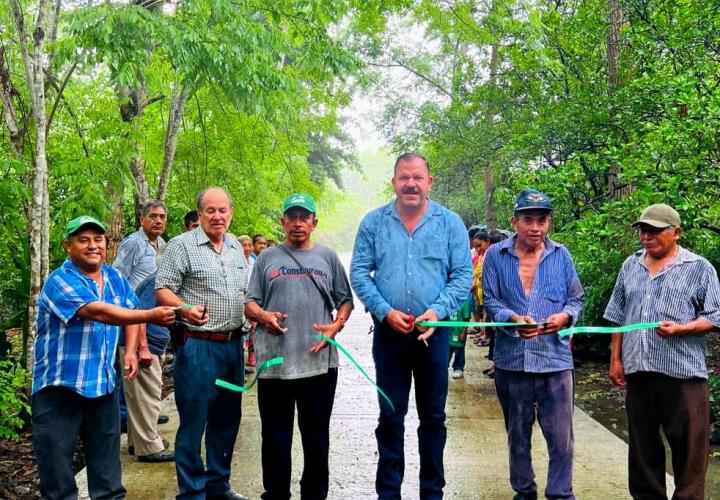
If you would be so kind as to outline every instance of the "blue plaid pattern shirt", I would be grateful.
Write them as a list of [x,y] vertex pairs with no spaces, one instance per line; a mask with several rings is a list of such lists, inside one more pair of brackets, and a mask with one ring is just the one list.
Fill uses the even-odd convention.
[[95,398],[111,393],[115,386],[115,374],[114,363],[120,327],[76,317],[77,310],[94,301],[101,301],[121,307],[137,308],[138,301],[129,282],[119,271],[108,265],[102,265],[103,285],[102,298],[94,280],[83,274],[70,260],[66,260],[61,267],[51,273],[42,289],[38,302],[37,332],[34,347],[32,394],[48,386],[66,387],[87,398]]
[[[483,283],[484,307],[493,322],[508,322],[513,315],[530,316],[539,322],[553,314],[563,312],[569,314],[572,324],[576,323],[581,315],[584,303],[584,292],[569,252],[564,246],[545,238],[545,248],[536,271],[530,296],[526,294],[519,276],[519,259],[515,250],[516,235],[511,238],[492,246],[485,255],[483,266]],[[557,335],[541,335],[525,341],[514,328],[497,328],[494,360],[497,367],[506,370],[539,373],[561,371],[573,368],[573,361],[568,338],[561,338]]]
[[467,235],[464,224],[457,214],[431,201],[425,213],[412,234],[409,234],[398,214],[395,201],[369,212],[361,223],[355,241],[351,265],[350,278],[354,291],[369,311],[381,322],[392,309],[417,316],[432,308],[441,320],[456,311],[469,293],[473,272]]
[[[716,271],[707,260],[679,246],[677,258],[655,276],[651,276],[645,264],[645,250],[640,250],[626,259],[619,273],[613,293],[604,313],[605,319],[620,325],[651,322],[672,321],[682,324],[699,319],[703,319],[716,327],[720,327],[720,287]],[[655,328],[624,333],[621,353],[625,373],[656,372],[680,379],[707,378],[706,357],[706,336],[675,336],[664,339],[657,334]]]

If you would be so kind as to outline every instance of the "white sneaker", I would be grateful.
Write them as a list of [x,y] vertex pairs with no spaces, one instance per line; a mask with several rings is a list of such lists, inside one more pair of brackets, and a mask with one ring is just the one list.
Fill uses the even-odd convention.
[[463,378],[463,371],[461,370],[454,370],[452,374],[452,378],[455,379]]

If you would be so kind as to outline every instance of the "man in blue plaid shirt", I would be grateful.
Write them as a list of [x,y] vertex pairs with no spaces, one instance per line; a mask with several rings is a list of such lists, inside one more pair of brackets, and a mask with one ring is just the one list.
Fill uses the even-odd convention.
[[129,283],[118,270],[103,263],[106,253],[105,226],[95,218],[83,216],[72,220],[66,225],[64,245],[68,258],[61,267],[51,273],[42,289],[38,302],[37,336],[34,346],[33,382],[31,404],[32,410],[33,444],[37,460],[42,497],[49,499],[77,498],[78,493],[73,470],[73,455],[78,437],[83,441],[90,498],[125,499],[125,490],[121,483],[119,414],[114,364],[120,326],[126,327],[128,349],[122,361],[129,380],[134,379],[137,373],[136,349],[140,323],[171,324],[175,319],[174,309],[166,307],[135,311],[138,301]]
[[675,489],[674,498],[703,500],[709,448],[709,403],[706,362],[706,333],[720,328],[720,287],[715,269],[707,260],[681,247],[677,242],[682,231],[679,214],[668,205],[658,204],[647,208],[632,226],[638,229],[643,249],[628,257],[622,266],[611,298],[604,315],[607,320],[620,325],[639,323],[659,323],[660,327],[613,335],[610,371],[610,379],[615,385],[627,388],[626,403],[629,437],[629,490],[633,498],[666,498],[665,475],[665,450],[660,431],[661,427],[671,447]]

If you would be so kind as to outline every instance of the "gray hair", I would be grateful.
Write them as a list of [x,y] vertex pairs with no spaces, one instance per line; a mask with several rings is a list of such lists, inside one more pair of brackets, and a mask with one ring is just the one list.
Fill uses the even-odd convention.
[[196,208],[198,212],[202,212],[202,204],[204,197],[209,191],[214,190],[218,190],[224,193],[227,197],[229,201],[231,209],[234,209],[234,204],[231,196],[229,192],[222,188],[218,187],[209,187],[204,190],[197,196],[196,201]]
[[157,200],[149,200],[141,206],[140,210],[140,214],[141,218],[146,217],[149,213],[151,209],[159,207],[163,209],[167,215],[167,210],[166,206],[163,201]]
[[252,243],[252,238],[248,235],[239,235],[237,239],[240,244],[241,242],[241,244],[247,241]]

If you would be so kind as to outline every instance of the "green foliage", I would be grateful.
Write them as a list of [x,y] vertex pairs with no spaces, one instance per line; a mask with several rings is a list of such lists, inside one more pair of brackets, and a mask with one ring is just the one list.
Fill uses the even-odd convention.
[[708,378],[709,393],[711,409],[712,421],[720,421],[720,376],[711,374]]
[[26,372],[22,365],[9,360],[0,360],[0,439],[4,439],[19,440],[18,430],[22,428],[24,424],[24,417],[29,414],[30,408],[26,401],[25,388]]
[[[515,195],[525,187],[534,187],[549,194],[556,208],[552,237],[568,245],[587,293],[583,324],[603,324],[602,315],[622,261],[640,246],[629,225],[649,203],[666,202],[680,211],[684,229],[681,244],[707,257],[719,268],[720,203],[716,195],[720,180],[720,50],[716,42],[720,33],[720,12],[714,4],[665,0],[654,2],[620,2],[625,18],[620,24],[619,59],[609,62],[607,49],[610,27],[606,0],[552,3],[516,1],[499,3],[487,2],[418,2],[412,20],[426,32],[425,40],[412,47],[387,40],[387,54],[420,77],[410,78],[402,93],[387,107],[383,122],[397,152],[413,146],[426,154],[436,169],[433,197],[459,211],[467,222],[484,222],[485,170],[490,169],[495,181],[494,204],[498,225],[506,225]],[[607,339],[577,339],[576,349],[606,353]],[[489,75],[493,46],[497,55],[497,74]],[[608,68],[615,62],[618,78],[610,81]],[[417,116],[417,121],[408,125],[406,117]]]

